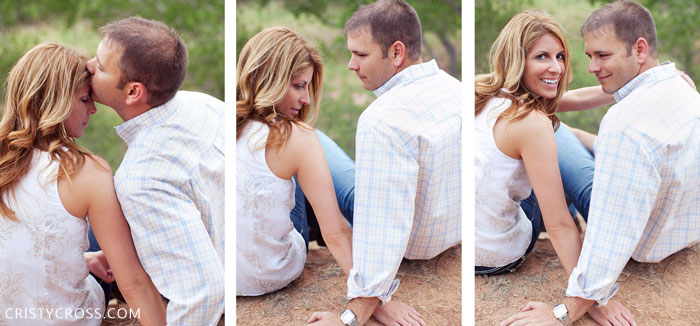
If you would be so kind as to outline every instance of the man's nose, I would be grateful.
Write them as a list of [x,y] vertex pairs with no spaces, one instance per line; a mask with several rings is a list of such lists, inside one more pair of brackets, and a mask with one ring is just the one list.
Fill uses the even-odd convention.
[[348,63],[348,69],[352,71],[356,71],[359,70],[359,66],[357,64],[355,60],[352,56]]
[[590,58],[588,69],[589,73],[595,74],[601,70],[601,68],[599,64],[595,58]]
[[95,71],[95,68],[96,58],[93,58],[88,61],[86,65],[89,72],[89,73],[94,75]]

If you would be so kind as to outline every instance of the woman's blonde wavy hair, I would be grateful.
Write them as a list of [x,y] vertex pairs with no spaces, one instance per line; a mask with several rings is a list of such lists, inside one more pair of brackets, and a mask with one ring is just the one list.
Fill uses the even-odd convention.
[[261,31],[246,43],[240,53],[237,68],[238,77],[236,95],[236,134],[237,140],[248,122],[254,120],[262,122],[268,125],[271,131],[266,145],[284,145],[291,134],[292,122],[305,121],[311,109],[309,105],[303,105],[297,117],[293,118],[277,112],[275,105],[281,102],[289,88],[292,79],[303,70],[309,67],[315,68],[308,88],[313,104],[312,116],[308,123],[313,124],[317,118],[321,96],[321,84],[323,71],[321,58],[317,50],[300,36],[290,29],[279,27],[273,27]]
[[78,89],[89,83],[89,74],[86,68],[87,58],[75,50],[57,43],[42,43],[32,48],[19,59],[8,75],[6,82],[6,98],[0,123],[0,207],[0,214],[11,220],[17,220],[14,212],[6,202],[7,195],[14,195],[13,191],[16,184],[28,173],[34,149],[48,152],[52,161],[58,161],[60,165],[57,178],[66,177],[68,179],[82,168],[88,151],[75,143],[74,139],[68,134],[64,124],[72,109],[72,103]]
[[[561,26],[549,14],[537,11],[526,11],[513,17],[502,30],[498,37],[492,46],[489,54],[490,62],[490,73],[475,76],[475,116],[479,115],[491,99],[495,97],[504,97],[512,100],[512,105],[502,113],[500,117],[517,120],[524,117],[533,110],[537,110],[547,115],[552,122],[554,128],[558,127],[559,120],[555,114],[561,96],[568,89],[568,85],[572,79],[569,48]],[[526,88],[523,79],[527,54],[537,41],[545,34],[552,34],[560,40],[563,46],[565,67],[560,80],[560,84],[555,97],[550,99],[541,97],[533,93]]]

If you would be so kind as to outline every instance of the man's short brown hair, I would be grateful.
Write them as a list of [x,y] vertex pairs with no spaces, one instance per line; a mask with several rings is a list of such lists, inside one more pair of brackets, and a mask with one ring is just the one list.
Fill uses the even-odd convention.
[[109,23],[99,29],[103,40],[119,47],[122,51],[118,64],[121,73],[118,87],[122,89],[127,82],[139,82],[144,85],[149,95],[148,104],[154,107],[164,104],[175,96],[186,75],[188,63],[188,53],[184,43],[177,33],[162,22],[135,17],[130,17]]
[[649,52],[652,57],[657,58],[657,35],[654,21],[652,16],[648,9],[641,5],[632,1],[624,0],[608,4],[603,7],[596,10],[588,17],[581,29],[581,33],[584,37],[589,34],[599,32],[611,26],[617,37],[625,46],[629,55],[635,42],[641,37],[645,39],[649,46]]
[[369,4],[360,6],[346,23],[344,27],[343,32],[346,36],[350,33],[354,33],[369,29],[374,40],[381,46],[386,58],[388,49],[395,41],[401,41],[406,46],[407,50],[408,58],[415,60],[419,58],[421,54],[422,37],[421,24],[417,13],[414,8],[402,0],[380,0]]

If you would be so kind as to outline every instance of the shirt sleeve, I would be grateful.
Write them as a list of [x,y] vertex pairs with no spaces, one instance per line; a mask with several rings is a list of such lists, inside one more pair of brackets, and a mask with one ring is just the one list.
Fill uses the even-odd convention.
[[377,297],[384,302],[388,302],[398,286],[399,281],[394,278],[405,253],[412,229],[419,167],[415,156],[417,146],[406,132],[373,119],[360,119],[356,139],[356,160],[355,205],[353,223],[353,266],[349,274],[348,285],[348,297]]
[[653,146],[644,143],[644,138],[627,128],[609,132],[601,132],[596,143],[595,170],[587,230],[579,260],[569,279],[567,296],[578,297],[596,301],[604,305],[618,290],[617,279],[639,243],[642,237],[658,195],[661,180],[659,172],[654,163]]
[[132,234],[139,258],[144,268],[161,294],[169,300],[167,308],[167,325],[216,325],[224,309],[224,275],[223,257],[219,257],[205,226],[200,212],[190,196],[192,186],[186,173],[165,159],[156,157],[145,157],[137,163],[129,166],[127,175],[116,180],[118,196],[124,213],[130,225]]

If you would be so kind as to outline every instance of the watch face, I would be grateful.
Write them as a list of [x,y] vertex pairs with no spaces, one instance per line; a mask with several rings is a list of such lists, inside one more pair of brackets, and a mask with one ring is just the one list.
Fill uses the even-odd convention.
[[559,304],[554,308],[553,312],[556,318],[563,321],[568,321],[568,312],[565,305],[561,304]]
[[344,324],[349,325],[354,319],[355,321],[355,316],[353,312],[349,310],[345,310],[341,315],[341,320]]

